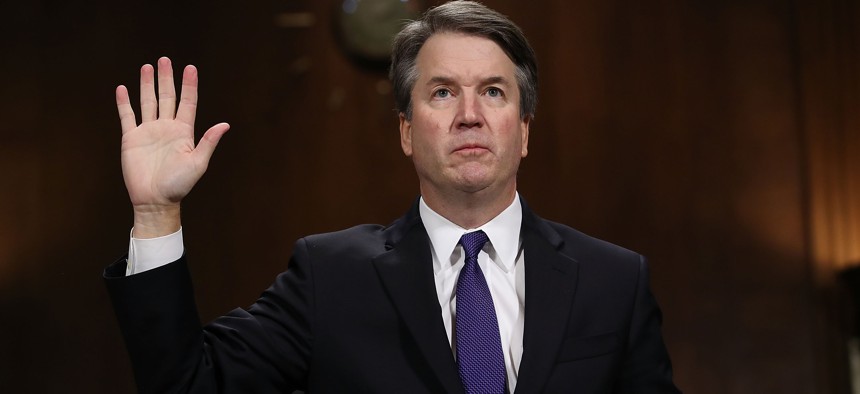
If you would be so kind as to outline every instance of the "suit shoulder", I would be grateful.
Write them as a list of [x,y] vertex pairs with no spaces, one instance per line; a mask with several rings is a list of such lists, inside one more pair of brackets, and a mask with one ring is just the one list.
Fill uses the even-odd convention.
[[309,250],[314,251],[326,251],[326,254],[333,254],[367,252],[379,249],[384,247],[385,239],[385,231],[386,227],[376,224],[363,224],[349,228],[332,232],[309,235],[301,239],[299,242],[304,242]]
[[549,226],[559,234],[564,241],[563,251],[573,257],[579,259],[585,258],[590,259],[597,259],[603,261],[626,261],[631,260],[638,263],[642,257],[639,253],[601,239],[592,236],[566,225],[560,223],[544,220]]

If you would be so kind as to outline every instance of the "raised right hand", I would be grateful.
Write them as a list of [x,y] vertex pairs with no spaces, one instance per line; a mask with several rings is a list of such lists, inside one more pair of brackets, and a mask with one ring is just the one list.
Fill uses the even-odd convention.
[[153,66],[147,64],[141,68],[140,81],[141,123],[137,125],[126,87],[118,86],[116,90],[116,99],[122,130],[121,159],[123,176],[134,210],[134,236],[138,238],[149,238],[169,234],[178,230],[180,225],[179,204],[205,172],[212,154],[219,140],[229,128],[228,123],[219,123],[208,129],[195,147],[194,122],[196,116],[198,76],[196,68],[190,65],[185,68],[182,80],[181,97],[177,111],[172,68],[170,59],[163,57],[158,60],[158,97],[156,97]]

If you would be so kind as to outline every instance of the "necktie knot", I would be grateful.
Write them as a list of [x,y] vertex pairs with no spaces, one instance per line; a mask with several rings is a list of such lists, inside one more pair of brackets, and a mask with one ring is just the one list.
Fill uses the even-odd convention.
[[476,259],[485,244],[489,239],[487,235],[481,230],[468,233],[461,235],[460,243],[463,247],[467,259]]

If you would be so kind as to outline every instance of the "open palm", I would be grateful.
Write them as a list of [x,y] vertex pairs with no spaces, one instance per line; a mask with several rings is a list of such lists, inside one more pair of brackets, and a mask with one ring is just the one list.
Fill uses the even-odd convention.
[[195,66],[187,66],[183,72],[181,95],[178,110],[171,63],[167,57],[158,60],[158,98],[155,91],[155,71],[151,65],[144,65],[141,69],[140,80],[141,124],[137,124],[129,99],[128,91],[123,85],[116,89],[116,100],[122,128],[121,162],[125,184],[136,213],[144,211],[156,211],[175,206],[187,195],[206,170],[210,158],[219,140],[229,128],[229,124],[221,123],[210,128],[195,147],[194,126],[197,104],[198,75]]

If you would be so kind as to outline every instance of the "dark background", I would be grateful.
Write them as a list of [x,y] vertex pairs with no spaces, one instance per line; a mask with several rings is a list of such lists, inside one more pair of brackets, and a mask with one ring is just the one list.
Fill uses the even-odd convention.
[[[531,128],[530,153],[520,172],[520,191],[538,214],[646,254],[651,260],[653,288],[664,310],[664,333],[673,358],[678,386],[689,393],[847,393],[847,363],[844,352],[844,316],[833,274],[860,259],[860,166],[860,80],[860,5],[845,0],[629,1],[614,0],[546,1],[485,0],[521,25],[538,53],[541,77],[540,106]],[[331,18],[340,1],[266,0],[245,2],[216,0],[183,2],[50,1],[4,2],[0,7],[0,373],[0,393],[133,393],[131,369],[101,280],[101,269],[126,252],[132,216],[119,165],[120,128],[114,105],[114,86],[126,83],[136,98],[139,67],[167,54],[176,65],[197,64],[201,82],[198,133],[220,120],[232,123],[205,176],[184,203],[184,228],[202,318],[206,321],[237,306],[247,306],[284,269],[294,241],[300,236],[369,222],[388,224],[407,209],[418,193],[412,166],[400,151],[392,97],[385,73],[366,70],[349,61],[336,43]],[[279,18],[292,13],[310,13],[314,23],[307,27],[284,27]]]

